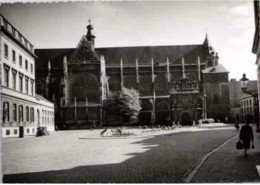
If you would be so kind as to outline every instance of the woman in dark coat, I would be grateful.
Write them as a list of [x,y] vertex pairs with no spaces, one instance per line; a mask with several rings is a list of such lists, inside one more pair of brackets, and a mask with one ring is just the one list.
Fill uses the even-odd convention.
[[245,157],[249,156],[247,154],[247,150],[250,149],[250,144],[252,140],[252,147],[253,145],[253,139],[254,141],[253,131],[251,126],[249,126],[249,119],[246,119],[246,125],[242,126],[240,133],[240,137],[239,135],[241,141],[242,141],[243,144]]

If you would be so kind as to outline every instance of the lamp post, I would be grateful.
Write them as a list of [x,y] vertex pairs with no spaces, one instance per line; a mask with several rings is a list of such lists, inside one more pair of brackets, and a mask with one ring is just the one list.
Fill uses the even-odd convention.
[[244,93],[251,95],[254,99],[254,108],[255,116],[254,114],[256,126],[257,128],[256,127],[256,132],[260,132],[259,127],[259,111],[258,98],[258,94],[257,90],[247,90],[247,88],[249,80],[246,76],[245,72],[240,80],[241,88]]
[[202,117],[203,119],[207,119],[207,103],[206,105],[207,101],[206,99],[207,99],[206,93],[204,91],[203,98],[203,111],[202,115],[203,113]]

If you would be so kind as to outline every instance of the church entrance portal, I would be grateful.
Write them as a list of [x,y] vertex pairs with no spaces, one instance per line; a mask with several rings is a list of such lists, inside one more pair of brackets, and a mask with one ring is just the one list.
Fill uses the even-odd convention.
[[191,117],[188,113],[184,113],[183,115],[182,113],[181,120],[181,125],[185,126],[192,125],[192,122]]

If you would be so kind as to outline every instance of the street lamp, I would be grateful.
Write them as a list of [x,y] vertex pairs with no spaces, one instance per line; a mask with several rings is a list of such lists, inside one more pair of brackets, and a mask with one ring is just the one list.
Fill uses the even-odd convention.
[[241,88],[243,92],[252,96],[253,96],[254,100],[254,104],[255,116],[256,128],[257,126],[256,132],[260,132],[259,125],[259,113],[258,96],[258,92],[255,90],[247,90],[249,79],[247,78],[245,73],[244,73],[242,78],[240,80]]

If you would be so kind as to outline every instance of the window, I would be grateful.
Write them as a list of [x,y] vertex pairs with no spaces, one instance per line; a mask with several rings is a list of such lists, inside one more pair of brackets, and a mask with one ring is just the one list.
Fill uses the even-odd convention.
[[27,105],[26,110],[26,121],[29,122],[29,107]]
[[27,127],[27,133],[31,132],[30,131]]
[[6,68],[4,70],[4,77],[5,78],[4,81],[5,79],[4,84],[6,87],[9,87],[9,70],[10,69]]
[[22,36],[19,32],[18,34],[20,43],[21,41],[22,43]]
[[13,121],[17,122],[17,105],[15,104],[13,104]]
[[10,135],[10,130],[6,130],[6,135]]
[[19,55],[19,64],[21,68],[22,66],[22,57],[23,56]]
[[18,133],[17,129],[14,129],[14,135],[17,135]]
[[34,108],[31,108],[30,111],[30,122],[34,122]]
[[31,80],[31,95],[34,95],[34,81]]
[[12,27],[12,33],[15,37],[15,34],[16,32],[14,27]]
[[28,60],[25,60],[25,69],[28,70]]
[[31,68],[31,74],[33,74],[33,64],[30,64]]
[[23,91],[23,77],[20,73],[19,80],[19,89],[22,93]]
[[23,122],[23,106],[21,104],[19,107],[19,122]]
[[7,59],[8,57],[8,45],[6,44],[4,44],[4,55]]
[[16,76],[17,72],[13,70],[12,73],[13,71],[12,75],[13,85],[13,89],[16,89]]
[[25,89],[27,95],[29,92],[29,78],[27,76],[25,79]]
[[12,50],[12,60],[15,64],[16,60],[16,54],[14,50]]
[[8,122],[10,117],[9,116],[9,103],[7,102],[3,102],[3,122]]

